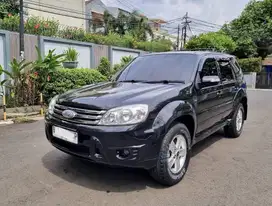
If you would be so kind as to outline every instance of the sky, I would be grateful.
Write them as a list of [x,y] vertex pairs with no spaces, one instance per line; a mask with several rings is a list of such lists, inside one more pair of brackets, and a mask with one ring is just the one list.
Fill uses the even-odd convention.
[[103,0],[104,3],[109,6],[118,6],[129,11],[132,7],[136,7],[142,11],[146,16],[153,18],[162,18],[165,20],[169,20],[184,16],[187,11],[189,16],[195,18],[221,25],[239,16],[239,15],[245,6],[250,0]]

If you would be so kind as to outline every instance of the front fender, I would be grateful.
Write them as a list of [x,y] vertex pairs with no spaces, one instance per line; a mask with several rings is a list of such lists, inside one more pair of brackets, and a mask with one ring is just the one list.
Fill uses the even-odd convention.
[[170,103],[163,107],[156,117],[153,123],[153,125],[152,127],[154,131],[160,131],[160,136],[163,136],[170,128],[170,127],[174,121],[181,117],[185,115],[189,115],[194,119],[195,125],[194,132],[196,128],[196,113],[194,108],[189,102],[183,101],[174,101]]

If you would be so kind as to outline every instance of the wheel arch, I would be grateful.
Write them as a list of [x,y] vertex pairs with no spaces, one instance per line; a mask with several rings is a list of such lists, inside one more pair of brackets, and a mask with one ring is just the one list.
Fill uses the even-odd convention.
[[167,132],[174,124],[179,123],[183,123],[188,129],[190,133],[191,137],[189,145],[191,146],[193,138],[194,138],[196,129],[196,113],[194,108],[190,102],[180,100],[178,101],[174,101],[169,103],[163,107],[157,115],[153,123],[152,129],[160,131],[160,135],[164,134],[168,133]]
[[247,97],[243,96],[245,97],[242,97],[241,101],[240,99],[240,103],[243,105],[244,111],[244,120],[247,120],[248,110],[248,101]]

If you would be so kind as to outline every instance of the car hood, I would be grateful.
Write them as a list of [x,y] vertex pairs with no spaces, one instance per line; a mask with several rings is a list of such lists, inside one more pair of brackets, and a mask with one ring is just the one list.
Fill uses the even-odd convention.
[[102,109],[108,109],[125,105],[134,104],[148,104],[149,106],[154,105],[178,96],[179,92],[187,86],[183,84],[159,84],[137,83],[110,82],[108,83],[104,83],[86,86],[79,89],[69,91],[65,93],[59,97],[58,102],[65,105],[85,108]]

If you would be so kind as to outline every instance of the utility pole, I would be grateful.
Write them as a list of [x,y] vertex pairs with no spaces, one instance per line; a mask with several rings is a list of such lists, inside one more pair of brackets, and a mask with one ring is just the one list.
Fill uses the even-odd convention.
[[180,32],[180,25],[178,25],[178,30],[177,41],[177,45],[176,49],[178,52],[179,48],[180,42],[180,36],[179,38]]
[[184,18],[185,19],[184,32],[184,38],[183,42],[184,40],[183,44],[185,45],[186,44],[187,32],[187,27],[190,22],[188,20],[188,12],[186,12],[186,14]]
[[[184,33],[184,27],[182,27],[181,36],[181,40],[183,40]],[[181,43],[181,49],[179,50],[182,50],[184,46],[183,43],[183,41]]]
[[20,0],[20,26],[19,30],[20,36],[19,34],[20,38],[20,51],[19,51],[20,53],[19,54],[22,61],[24,58],[24,17],[23,4],[23,0]]

